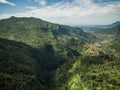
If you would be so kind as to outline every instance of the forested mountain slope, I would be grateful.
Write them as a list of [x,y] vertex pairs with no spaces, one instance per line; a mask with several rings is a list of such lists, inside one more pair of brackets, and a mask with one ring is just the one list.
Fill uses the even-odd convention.
[[[120,69],[119,64],[120,66],[119,35],[119,26],[117,25],[111,28],[101,31],[97,30],[90,33],[88,32],[84,32],[82,29],[68,26],[51,23],[43,20],[31,17],[32,18],[21,18],[11,17],[11,18],[0,20],[0,77],[0,90],[119,90],[120,86],[119,87],[120,77]],[[113,33],[109,33],[110,30]]]
[[[86,33],[79,28],[73,28],[69,26],[55,24],[44,21],[40,19],[32,18],[22,18],[10,17],[12,18],[1,20],[0,21],[0,38],[1,36],[0,43],[1,52],[0,55],[0,69],[1,69],[0,73],[2,82],[0,83],[1,85],[0,89],[6,90],[10,89],[21,90],[46,90],[51,88],[51,84],[52,80],[50,80],[52,75],[52,72],[57,69],[59,65],[61,65],[65,62],[71,58],[75,56],[79,56],[80,55],[80,51],[78,50],[77,52],[77,48],[81,50],[81,47],[87,42],[95,41],[96,37],[92,34]],[[91,39],[87,38],[91,37]],[[75,48],[74,47],[78,46]]]
[[96,36],[97,38],[96,42],[90,43],[86,43],[83,47],[82,56],[73,58],[68,62],[64,64],[61,68],[57,69],[55,76],[55,84],[58,88],[56,89],[61,90],[119,90],[120,88],[119,84],[120,80],[120,47],[120,34],[119,36],[120,28],[120,24],[115,25],[111,24],[113,25],[107,28],[101,28],[97,30],[96,31],[96,26],[92,31],[92,29],[88,32],[90,32]]
[[[41,60],[37,61],[37,59],[35,59],[38,54],[41,50],[40,49],[38,53],[38,50],[34,48],[33,48],[30,46],[20,42],[16,42],[11,40],[10,41],[5,39],[0,38],[0,81],[1,79],[0,86],[0,90],[37,90],[42,89],[46,90],[47,89],[47,85],[45,80],[46,78],[46,71],[45,67],[42,66],[42,64],[41,65],[39,64],[40,62],[41,61],[41,63],[45,63],[42,59],[45,57],[41,58]],[[35,56],[34,57],[35,52],[37,55]],[[41,53],[40,56],[42,56]],[[50,58],[49,56],[48,58]]]
[[[88,33],[83,32],[81,29],[77,28],[73,28],[69,26],[63,25],[54,24],[49,22],[44,21],[40,19],[32,18],[34,17],[28,18],[22,18],[10,17],[12,18],[1,20],[0,23],[0,37],[6,38],[17,41],[24,42],[30,45],[38,47],[41,45],[39,44],[44,44],[50,42],[54,43],[55,44],[59,42],[59,43],[63,42],[61,43],[68,43],[68,39],[69,41],[72,37],[74,39],[76,36],[76,39],[81,38],[83,38],[78,40],[80,43],[80,40],[84,42],[84,41],[88,41],[87,37],[88,38],[89,37]],[[94,37],[93,38],[94,40]]]

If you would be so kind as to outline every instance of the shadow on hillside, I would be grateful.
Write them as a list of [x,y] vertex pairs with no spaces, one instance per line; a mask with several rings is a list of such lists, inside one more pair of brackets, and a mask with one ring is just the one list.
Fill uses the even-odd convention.
[[1,68],[0,75],[0,90],[42,90],[47,90],[49,86],[50,80],[50,72],[54,70],[58,67],[59,64],[62,64],[62,62],[57,60],[55,56],[54,49],[53,51],[52,45],[46,45],[43,47],[39,49],[37,48],[32,48],[32,47],[21,42],[11,41],[13,40],[8,40],[0,38],[0,70]]

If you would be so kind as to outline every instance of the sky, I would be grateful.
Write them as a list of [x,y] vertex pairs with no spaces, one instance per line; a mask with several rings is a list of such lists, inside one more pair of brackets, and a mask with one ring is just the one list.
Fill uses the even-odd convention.
[[120,21],[120,0],[0,0],[0,19],[4,19],[8,18],[12,16],[19,17],[34,17],[42,19],[50,22],[62,24],[75,26],[84,25],[105,25],[113,23],[117,21]]

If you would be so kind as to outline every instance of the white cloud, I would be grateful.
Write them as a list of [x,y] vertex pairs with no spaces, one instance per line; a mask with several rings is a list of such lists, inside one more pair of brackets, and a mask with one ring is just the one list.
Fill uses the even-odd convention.
[[45,0],[27,0],[27,1],[31,2],[29,1],[34,1],[34,2],[39,4],[43,7],[45,7],[47,5],[47,1]]
[[43,19],[49,21],[62,24],[73,25],[90,24],[104,24],[111,23],[115,21],[120,20],[120,11],[119,13],[120,6],[120,2],[114,3],[109,3],[105,5],[101,5],[103,6],[93,3],[92,0],[74,0],[73,2],[69,3],[70,2],[62,3],[57,3],[53,5],[40,8],[31,7],[27,7],[31,10],[28,11],[14,14],[4,14],[0,16],[0,19],[5,18],[12,16],[23,17],[35,17]]
[[85,6],[89,6],[93,3],[92,0],[73,0],[73,3],[75,3],[79,5],[84,7]]
[[44,7],[44,5],[45,7],[47,3],[46,0],[33,0],[37,3],[38,3]]
[[15,6],[15,4],[11,2],[10,2],[7,0],[0,0],[0,3],[7,4],[14,6]]
[[32,10],[38,9],[36,8],[38,7],[29,6],[28,6],[25,8]]

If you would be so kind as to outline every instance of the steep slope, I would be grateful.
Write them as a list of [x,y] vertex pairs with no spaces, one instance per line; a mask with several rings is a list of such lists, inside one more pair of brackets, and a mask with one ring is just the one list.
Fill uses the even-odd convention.
[[[0,90],[50,90],[51,88],[51,80],[52,71],[54,71],[62,62],[63,61],[61,57],[59,56],[55,56],[54,50],[50,44],[46,44],[46,45],[38,49],[39,48],[34,48],[29,45],[19,42],[14,41],[12,40],[8,40],[0,38],[0,74],[0,81],[1,79],[0,86]],[[60,62],[59,60],[60,58]]]
[[75,58],[75,59],[70,61],[66,63],[60,68],[56,71],[55,78],[55,80],[56,90],[119,90],[120,88],[119,84],[120,80],[120,67],[119,69],[120,61],[120,57],[114,57],[114,60],[112,56],[106,55],[102,55],[104,56],[95,56],[89,57]]
[[53,90],[55,89],[55,85],[53,80],[52,80],[55,73],[54,72],[59,66],[73,58],[77,56],[81,56],[80,52],[82,49],[83,45],[87,42],[93,42],[97,39],[96,38],[95,36],[89,33],[85,33],[82,29],[78,28],[74,28],[69,26],[55,24],[31,17],[32,18],[20,18],[12,17],[8,19],[0,20],[0,37],[5,39],[0,39],[0,45],[1,51],[0,56],[1,56],[0,67],[1,71],[0,72],[2,82],[0,84],[0,89],[7,90],[7,89],[24,90],[48,90],[52,89]]
[[120,86],[119,87],[120,77],[120,53],[119,48],[120,44],[119,33],[120,28],[118,24],[114,27],[106,28],[100,30],[92,31],[91,33],[85,32],[81,29],[64,25],[55,24],[31,17],[32,18],[21,18],[11,17],[11,18],[0,20],[0,67],[1,71],[0,72],[0,90],[7,90],[11,89],[16,90],[119,90]]
[[1,79],[0,86],[0,90],[40,90],[38,89],[46,90],[47,88],[46,84],[45,83],[45,68],[39,65],[37,59],[36,61],[32,53],[35,49],[30,46],[23,43],[12,41],[7,40],[5,39],[1,39],[0,37],[0,81]]
[[112,48],[113,48],[118,52],[120,52],[120,23],[119,25],[115,32],[115,37],[113,41],[110,43],[113,43],[109,46]]
[[100,44],[104,51],[110,54],[111,53],[116,53],[117,50],[119,54],[119,48],[120,44],[119,46],[120,39],[119,41],[120,33],[120,22],[115,22],[115,23],[108,25],[107,24],[105,28],[98,26],[100,27],[93,27],[89,30],[87,31],[90,32],[96,36],[99,40],[96,42]]
[[85,33],[82,29],[78,28],[74,28],[69,26],[63,25],[55,24],[41,20],[42,19],[32,18],[34,17],[28,18],[22,18],[10,17],[12,18],[1,20],[0,21],[0,36],[1,38],[5,38],[11,40],[23,42],[27,44],[33,46],[31,47],[39,48],[47,44],[51,44],[55,50],[55,52],[61,55],[67,56],[66,50],[69,46],[73,49],[75,49],[79,51],[79,53],[83,45],[87,42],[94,42],[96,39],[97,38],[93,35],[89,33]]
[[22,18],[10,17],[12,18],[1,20],[0,23],[0,37],[6,38],[17,41],[24,42],[30,45],[38,47],[43,44],[50,42],[54,43],[55,45],[59,40],[60,44],[61,42],[63,43],[67,43],[69,39],[70,41],[71,35],[74,39],[74,37],[81,38],[83,37],[87,42],[87,37],[88,37],[85,32],[84,33],[81,29],[75,28],[73,28],[69,26],[55,24],[44,21],[40,19],[32,18],[33,17],[29,18]]
[[[113,27],[111,25],[110,28],[102,28],[98,30],[94,30],[88,31],[94,34],[98,39],[96,42],[91,43],[87,43],[83,46],[83,50],[81,53],[82,56],[78,56],[71,59],[62,66],[56,70],[55,75],[55,80],[56,90],[119,90],[120,88],[119,84],[120,80],[120,66],[119,68],[120,62],[120,50],[119,52],[120,38],[119,33],[120,29],[120,25],[118,24]],[[93,28],[96,29],[96,28],[97,27]]]

